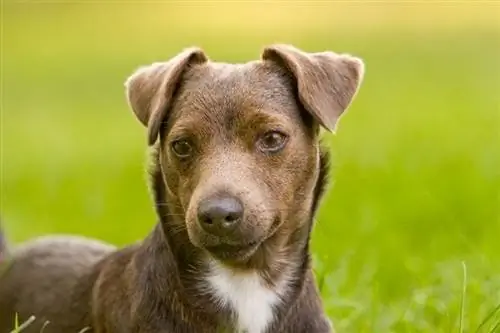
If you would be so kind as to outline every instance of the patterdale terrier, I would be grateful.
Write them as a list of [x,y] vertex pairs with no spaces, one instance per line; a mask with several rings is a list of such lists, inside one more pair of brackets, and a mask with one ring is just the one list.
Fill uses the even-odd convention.
[[[324,311],[311,267],[309,243],[314,218],[328,178],[328,150],[321,147],[320,130],[334,131],[339,120],[356,95],[364,74],[364,61],[351,55],[328,52],[308,53],[290,45],[276,44],[264,48],[260,60],[239,64],[212,62],[201,49],[194,47],[186,49],[171,59],[139,68],[125,83],[129,106],[137,118],[147,129],[149,146],[153,146],[151,184],[158,223],[143,241],[121,249],[93,240],[72,236],[46,236],[12,249],[0,280],[0,333],[11,332],[16,312],[21,322],[35,315],[35,321],[23,332],[68,333],[82,331],[100,333],[327,333],[334,331]],[[121,221],[109,221],[119,228]]]

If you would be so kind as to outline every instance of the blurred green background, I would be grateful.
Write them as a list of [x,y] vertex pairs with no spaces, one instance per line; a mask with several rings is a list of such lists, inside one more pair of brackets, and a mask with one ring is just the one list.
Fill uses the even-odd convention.
[[[265,44],[277,42],[291,43],[307,51],[329,50],[352,53],[366,60],[366,77],[357,98],[339,125],[337,136],[328,136],[334,154],[332,184],[319,214],[313,242],[315,267],[328,312],[340,332],[458,332],[462,320],[464,332],[492,332],[500,317],[495,312],[488,321],[484,320],[500,302],[500,7],[499,1],[323,2],[130,1],[4,1],[2,9],[1,188],[1,214],[8,237],[15,243],[46,233],[76,233],[96,237],[121,245],[143,238],[156,223],[146,183],[146,132],[125,104],[123,81],[140,65],[168,59],[187,46],[201,45],[213,60],[232,62],[256,59]],[[467,268],[467,284],[464,280],[462,261]],[[466,289],[462,316],[460,306]]]

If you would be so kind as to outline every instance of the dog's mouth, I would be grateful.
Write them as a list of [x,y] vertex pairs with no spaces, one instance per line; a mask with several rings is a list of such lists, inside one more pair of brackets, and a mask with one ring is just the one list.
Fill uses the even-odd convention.
[[210,246],[206,246],[205,249],[207,251],[213,256],[218,259],[222,261],[243,261],[251,257],[255,253],[261,243],[257,241],[253,241],[248,243],[235,245],[233,244],[221,244]]
[[271,226],[269,231],[268,231],[266,239],[268,239],[272,237],[280,227],[282,225],[282,221],[280,217],[278,216],[276,216],[273,220],[273,222]]

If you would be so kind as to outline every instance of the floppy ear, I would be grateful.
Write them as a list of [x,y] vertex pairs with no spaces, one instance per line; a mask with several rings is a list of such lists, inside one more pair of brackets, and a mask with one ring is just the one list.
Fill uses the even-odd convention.
[[356,94],[364,76],[364,64],[362,59],[345,54],[337,54],[333,52],[306,53],[290,45],[276,44],[263,48],[262,59],[274,62],[288,70],[295,78],[298,90],[298,98],[306,110],[326,129],[330,131],[335,131],[337,123],[341,116],[348,107]]
[[148,128],[148,144],[152,145],[156,142],[162,122],[166,115],[170,106],[176,89],[184,71],[190,65],[204,63],[209,59],[200,48],[192,47],[185,50],[166,62],[156,63],[138,69],[125,81],[126,94],[129,105],[141,123]]

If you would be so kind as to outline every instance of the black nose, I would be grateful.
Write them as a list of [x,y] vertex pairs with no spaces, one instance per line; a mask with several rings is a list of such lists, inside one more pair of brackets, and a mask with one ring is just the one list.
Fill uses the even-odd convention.
[[234,197],[230,196],[207,198],[200,203],[198,207],[198,220],[201,226],[205,231],[218,236],[222,236],[226,235],[236,228],[242,218],[244,209],[241,201]]

